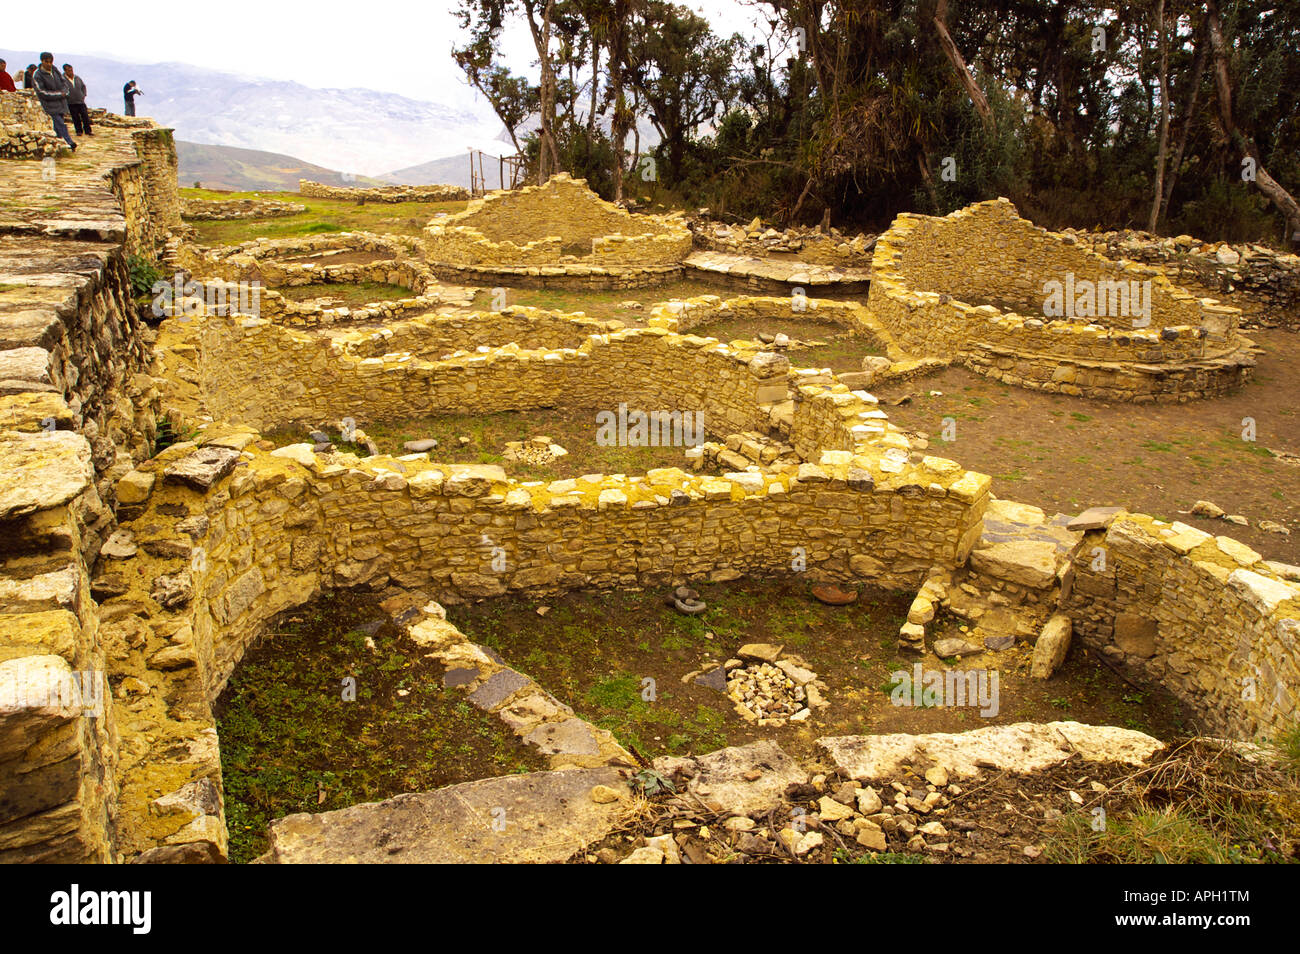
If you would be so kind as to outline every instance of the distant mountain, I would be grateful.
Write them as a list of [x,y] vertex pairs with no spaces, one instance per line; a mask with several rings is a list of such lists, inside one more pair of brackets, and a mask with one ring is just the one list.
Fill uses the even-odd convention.
[[[143,93],[136,101],[137,112],[175,129],[177,138],[191,143],[261,150],[293,156],[321,167],[371,175],[426,162],[431,155],[445,155],[492,140],[503,127],[488,106],[455,76],[456,68],[449,60],[430,63],[430,69],[446,73],[445,102],[427,102],[363,88],[313,89],[297,83],[209,70],[179,63],[137,64],[60,51],[57,62],[70,62],[88,85],[88,105],[123,111],[122,86],[134,79]],[[0,50],[13,71],[36,59],[32,51]]]
[[[387,184],[417,185],[432,184],[449,184],[469,188],[471,183],[468,149],[464,154],[451,156],[383,174],[379,178]],[[498,186],[498,161],[489,155],[483,155],[482,163],[489,187],[494,188]]]
[[[497,139],[489,143],[470,143],[459,155],[454,155],[385,173],[378,177],[390,183],[412,185],[447,183],[469,188],[471,184],[468,146],[483,150],[481,166],[488,188],[498,188],[501,182],[501,168],[495,156],[514,154],[514,147],[503,130]],[[649,120],[643,117],[637,121],[641,148],[645,150],[658,143],[659,137]],[[522,125],[518,133],[521,140],[527,133],[537,130],[538,124],[534,117]],[[629,151],[633,148],[635,139],[629,134],[626,144]],[[601,124],[608,134],[608,121],[601,118]],[[475,161],[477,166],[481,160],[477,155]]]
[[376,179],[342,173],[286,155],[243,148],[192,143],[177,139],[176,143],[179,162],[178,180],[181,187],[189,187],[198,181],[204,188],[234,191],[297,191],[300,177],[331,185],[374,186],[389,184]]

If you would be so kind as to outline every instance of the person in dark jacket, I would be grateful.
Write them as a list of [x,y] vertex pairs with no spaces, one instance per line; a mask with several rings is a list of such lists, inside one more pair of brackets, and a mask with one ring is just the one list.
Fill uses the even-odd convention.
[[134,98],[138,95],[143,95],[136,85],[136,81],[131,81],[124,85],[123,91],[125,104],[125,116],[136,116]]
[[7,65],[5,60],[0,59],[0,92],[16,92],[16,89],[13,78],[7,71]]
[[55,133],[60,136],[74,152],[77,146],[68,133],[64,118],[68,110],[68,98],[69,86],[63,76],[53,68],[53,55],[47,52],[40,55],[40,66],[33,74],[33,86],[37,93],[43,108],[52,121]]
[[70,64],[63,64],[64,77],[70,88],[68,96],[69,112],[73,120],[75,131],[80,135],[93,136],[90,119],[86,103],[87,88],[81,77],[75,75],[73,68]]
[[34,85],[32,77],[37,68],[37,64],[29,64],[24,73],[24,89],[32,89]]

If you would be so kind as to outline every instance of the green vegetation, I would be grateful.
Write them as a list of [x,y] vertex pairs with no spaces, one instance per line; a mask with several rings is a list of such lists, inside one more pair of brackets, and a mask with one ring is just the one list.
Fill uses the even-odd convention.
[[415,297],[415,293],[409,289],[402,286],[376,282],[347,283],[341,282],[329,282],[284,287],[277,289],[286,299],[297,301],[318,298],[329,298],[341,301],[348,307],[354,307],[374,302],[396,300]]
[[184,431],[178,431],[173,421],[166,417],[155,418],[155,434],[154,451],[155,455],[175,444],[193,440],[200,432],[195,428]]
[[346,594],[332,594],[291,613],[269,627],[262,644],[248,652],[216,705],[231,859],[245,863],[264,851],[267,823],[292,812],[320,812],[469,780],[544,767],[543,759],[523,746],[495,717],[471,707],[461,690],[442,688],[441,667],[431,662],[368,601]]
[[1294,731],[1282,743],[1283,756],[1280,764],[1244,753],[1227,744],[1193,739],[1175,746],[1168,754],[1114,786],[1098,803],[1106,810],[1103,818],[1090,811],[1065,815],[1051,827],[1043,850],[1046,860],[1067,863],[1250,863],[1296,861],[1300,835],[1300,777],[1284,752],[1297,746]]
[[466,202],[416,202],[359,204],[353,201],[302,196],[295,192],[226,192],[204,189],[180,189],[181,199],[229,200],[266,198],[303,204],[307,209],[297,215],[223,221],[192,221],[198,244],[214,246],[237,244],[260,237],[273,239],[345,231],[370,231],[380,233],[419,235],[435,213],[462,211]]
[[133,294],[137,299],[151,296],[154,284],[163,279],[164,275],[161,269],[148,259],[138,254],[130,254],[125,258]]
[[[1300,188],[1300,57],[1300,7],[1263,0],[1196,4],[1161,22],[1153,2],[1086,0],[1051,5],[982,0],[951,4],[790,0],[756,5],[772,31],[757,42],[714,34],[709,21],[686,5],[654,0],[560,5],[545,22],[537,5],[495,0],[459,0],[458,12],[467,31],[453,56],[516,139],[534,177],[546,178],[558,168],[586,178],[602,196],[632,197],[651,207],[703,207],[744,220],[758,214],[785,223],[880,226],[901,210],[946,213],[977,200],[1009,195],[1032,220],[1047,227],[1146,227],[1153,212],[1161,234],[1191,233],[1212,240],[1267,240],[1283,249],[1300,225],[1293,198]],[[533,35],[546,89],[520,75],[502,55],[502,32],[517,29]],[[639,157],[628,131],[643,116],[655,127],[659,142]],[[1243,187],[1241,162],[1247,153],[1266,172]],[[537,114],[540,130],[520,136],[522,123]],[[1217,57],[1209,38],[1217,32],[1228,55]],[[572,80],[595,72],[595,89]],[[1157,174],[1164,188],[1153,211]],[[1106,30],[1099,47],[1093,30]]]

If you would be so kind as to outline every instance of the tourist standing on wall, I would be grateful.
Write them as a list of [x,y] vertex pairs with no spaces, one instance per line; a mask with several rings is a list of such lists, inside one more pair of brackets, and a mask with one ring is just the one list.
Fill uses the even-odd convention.
[[70,86],[62,75],[53,69],[53,54],[46,52],[40,55],[40,66],[33,74],[33,83],[45,112],[50,116],[56,134],[66,141],[70,148],[75,151],[78,145],[69,136],[64,117],[68,111],[68,97]]
[[0,92],[16,92],[16,87],[13,78],[7,71],[7,62],[0,58]]
[[136,81],[131,81],[124,85],[123,91],[125,104],[125,116],[136,116],[134,98],[138,95],[143,95],[136,85]]
[[73,120],[75,131],[80,135],[93,135],[90,119],[86,105],[87,88],[81,77],[75,75],[73,68],[70,64],[63,64],[64,76],[70,87],[68,98],[69,111]]
[[24,89],[32,89],[34,86],[33,75],[37,68],[36,64],[29,64],[24,73]]

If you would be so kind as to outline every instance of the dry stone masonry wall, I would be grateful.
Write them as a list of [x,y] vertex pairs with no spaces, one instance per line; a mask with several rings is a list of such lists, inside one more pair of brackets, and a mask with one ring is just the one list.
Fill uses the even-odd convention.
[[1203,720],[1202,731],[1238,738],[1275,737],[1295,723],[1300,682],[1300,568],[1265,560],[1256,552],[1232,538],[1212,535],[1182,523],[1167,524],[1146,516],[1123,514],[1106,528],[1090,531],[1080,543],[1062,592],[1061,609],[1072,617],[1077,635],[1149,683],[1167,687],[1196,710]]
[[1300,256],[1253,243],[1205,243],[1188,235],[1165,238],[1142,232],[1125,231],[1100,233],[1066,230],[1063,234],[1074,236],[1078,242],[1110,258],[1120,257],[1158,267],[1181,285],[1210,297],[1223,297],[1230,295],[1248,323],[1267,327],[1300,327]]
[[[1006,199],[979,203],[941,219],[904,213],[877,242],[868,307],[903,347],[916,356],[955,356],[973,370],[1023,387],[1110,400],[1137,401],[1181,401],[1223,393],[1242,384],[1253,366],[1254,344],[1238,333],[1239,309],[1193,296],[1171,284],[1158,270],[1109,260],[1021,219]],[[1047,282],[1060,282],[1061,297],[1096,311],[1083,317],[1046,317]],[[1149,313],[1138,314],[1137,297],[1126,298],[1149,282]],[[1090,307],[1083,296],[1093,287],[1097,292]]]
[[[31,161],[0,161],[0,178],[16,199],[0,219],[0,692],[0,848],[0,861],[220,861],[227,850],[220,759],[211,705],[243,654],[276,615],[331,587],[399,587],[413,598],[389,610],[441,660],[476,670],[467,691],[559,766],[594,772],[627,753],[444,622],[439,604],[518,591],[538,595],[585,587],[645,587],[786,572],[798,554],[812,579],[916,588],[961,571],[983,534],[991,479],[915,451],[869,393],[819,369],[800,369],[753,341],[725,343],[689,334],[705,320],[789,315],[789,298],[695,299],[655,308],[644,330],[533,309],[391,320],[403,309],[302,310],[269,291],[258,317],[205,303],[213,286],[271,276],[284,286],[322,280],[406,283],[428,300],[465,294],[437,284],[406,240],[359,235],[251,243],[233,250],[198,250],[182,244],[171,136],[144,120],[107,123],[86,150],[91,172],[63,168],[54,187],[41,182]],[[1298,568],[1271,563],[1234,541],[1128,514],[1087,528],[1069,565],[1022,584],[1056,598],[1080,635],[1141,677],[1166,684],[1227,734],[1275,732],[1295,719]],[[548,406],[615,407],[624,402],[703,413],[719,460],[737,468],[718,477],[672,468],[544,482],[511,480],[500,467],[441,464],[426,454],[365,457],[262,442],[258,431],[288,422],[366,421],[456,410],[493,411]],[[1117,326],[1028,327],[1028,320],[953,301],[907,240],[917,234],[966,267],[944,226],[905,219],[878,249],[870,303],[810,301],[815,317],[875,338],[897,367],[954,352],[974,364],[1000,332],[1017,338],[1034,361],[1061,354],[1082,368],[1083,341],[1121,335]],[[124,255],[162,247],[202,294],[171,303],[151,349],[131,300]],[[1191,363],[1186,341],[1232,347],[1235,313],[1161,288],[1168,313],[1155,325],[1166,366]],[[1007,266],[1100,266],[1074,248],[1048,258],[1009,210],[996,205],[968,212],[980,256],[1005,239]],[[647,232],[619,210],[591,208],[591,257],[661,252],[678,241],[679,220],[664,219]],[[621,282],[680,265],[558,265]],[[154,455],[154,418],[163,410],[188,438]],[[559,179],[538,211],[581,201],[580,184]],[[489,197],[476,207],[503,229],[510,229],[510,197]],[[1020,286],[973,274],[963,291],[1016,295]],[[335,250],[383,256],[365,264],[328,265]],[[979,573],[1019,575],[1014,559],[994,567],[984,550]],[[560,221],[515,237],[547,246]],[[1107,570],[1087,560],[1094,546],[1108,553]],[[1153,349],[1131,338],[1096,347]]]
[[424,239],[426,258],[437,272],[456,275],[503,276],[514,278],[577,279],[594,285],[603,282],[618,287],[655,282],[681,273],[681,263],[692,251],[692,234],[679,214],[667,216],[634,215],[600,199],[581,181],[560,173],[543,185],[492,193],[471,202],[464,212],[437,217],[425,228]]
[[335,187],[304,179],[299,179],[299,194],[307,197],[368,202],[395,203],[412,201],[425,202],[438,202],[461,201],[469,198],[469,191],[463,187],[448,185],[424,185],[420,186],[398,185],[371,188],[351,187]]
[[306,206],[300,203],[283,202],[274,200],[243,198],[245,199],[217,200],[185,199],[182,204],[182,214],[185,219],[196,221],[233,220],[289,216],[306,212]]

